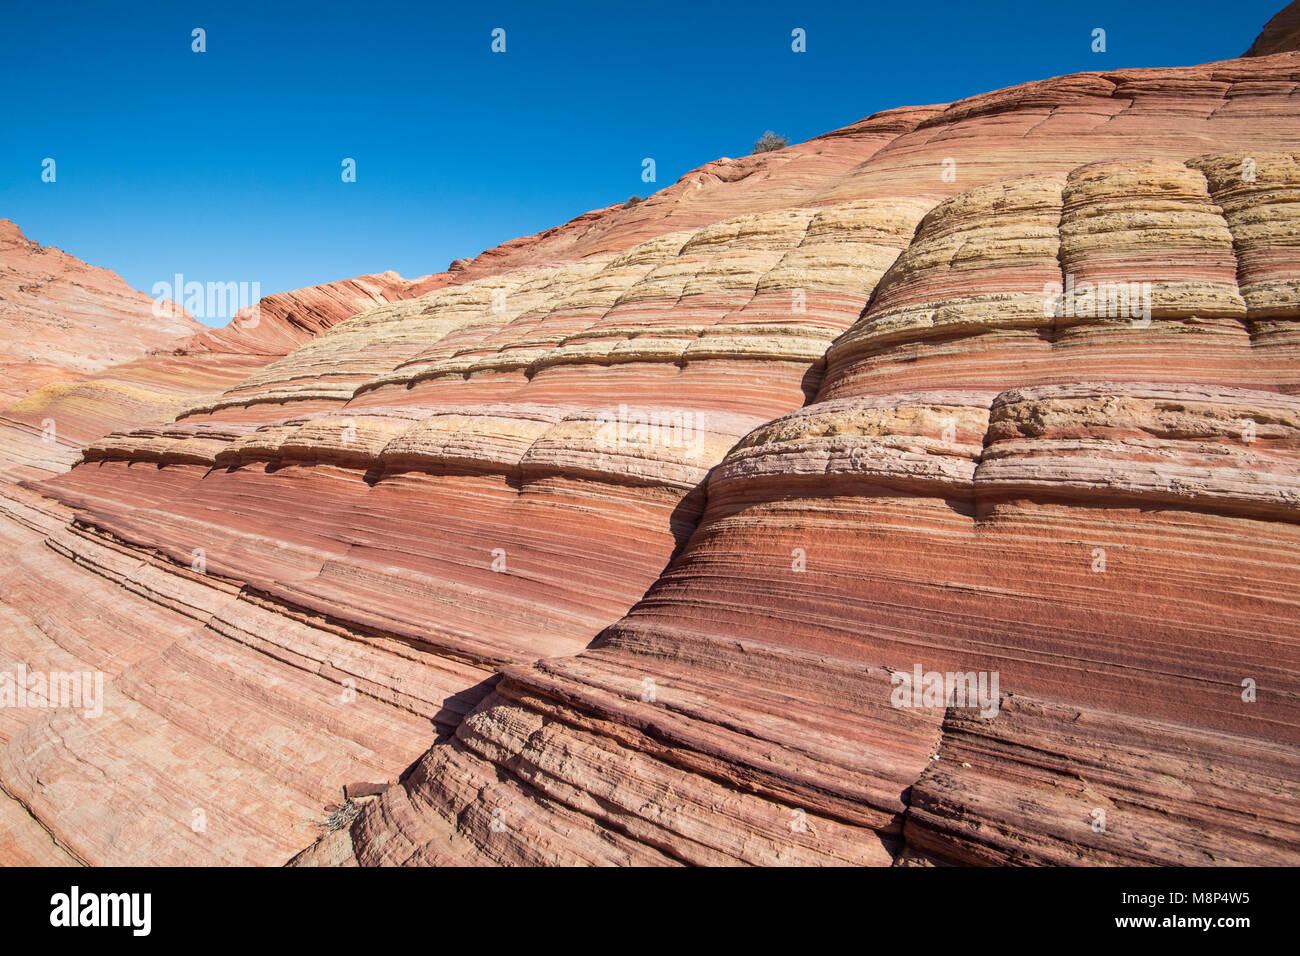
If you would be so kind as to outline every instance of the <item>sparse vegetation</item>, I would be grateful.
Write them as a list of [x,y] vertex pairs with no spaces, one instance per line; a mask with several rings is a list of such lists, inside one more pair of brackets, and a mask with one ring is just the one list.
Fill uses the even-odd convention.
[[631,195],[622,206],[626,209],[630,208],[643,201],[642,197],[635,195]]
[[[338,830],[350,826],[353,820],[359,815],[361,808],[358,803],[348,800],[341,806],[332,806],[332,811],[326,821],[321,827],[330,831]],[[331,806],[325,809],[330,810]]]
[[754,154],[782,149],[788,144],[788,140],[772,131],[768,129],[754,144],[753,152]]

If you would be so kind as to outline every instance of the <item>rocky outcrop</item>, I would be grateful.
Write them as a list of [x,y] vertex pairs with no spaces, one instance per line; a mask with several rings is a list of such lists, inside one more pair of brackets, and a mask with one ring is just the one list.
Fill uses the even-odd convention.
[[[339,800],[339,780],[392,777],[416,755],[434,717],[454,721],[456,691],[440,696],[435,675],[440,669],[458,690],[486,676],[448,661],[430,670],[402,649],[274,612],[228,582],[165,562],[68,523],[67,514],[46,500],[9,489],[0,506],[5,511],[0,625],[6,674],[22,664],[28,674],[101,674],[102,688],[76,708],[0,707],[4,747],[0,754],[1,805],[11,828],[0,832],[5,859],[141,865],[265,863],[290,854],[327,828],[326,804]],[[410,693],[380,691],[375,682],[406,686]]]
[[1117,159],[1158,159],[1179,162],[1207,153],[1237,150],[1288,152],[1294,148],[1294,95],[1300,75],[1296,53],[1278,51],[1273,55],[1180,68],[1132,69],[1077,74],[1032,82],[946,104],[887,110],[808,142],[743,158],[718,160],[685,174],[679,181],[630,207],[615,206],[585,214],[564,225],[484,253],[476,259],[457,263],[456,275],[471,278],[546,261],[564,261],[625,250],[633,244],[672,231],[692,229],[733,216],[864,199],[918,199],[932,204],[973,187],[1035,175],[1060,177],[1082,164]]
[[28,240],[13,222],[0,218],[0,408],[49,382],[72,382],[201,332],[201,326],[182,311],[171,308],[155,316],[153,299],[134,290],[112,271],[94,267],[60,250]]
[[216,353],[257,354],[280,357],[310,341],[334,325],[357,314],[395,300],[417,296],[446,284],[450,277],[445,273],[408,280],[391,271],[264,296],[255,307],[240,310],[226,327],[206,331],[179,346],[184,353]]
[[1235,736],[1019,697],[1007,697],[996,721],[953,710],[945,718],[941,751],[913,787],[905,829],[908,863],[941,861],[983,865],[1041,865],[1294,866],[1298,850],[1296,809],[1300,774],[1295,746],[1280,745],[1248,735]]
[[344,319],[378,305],[443,285],[445,274],[408,281],[391,272],[265,296],[255,309],[241,310],[227,327],[190,335],[144,357],[79,378],[55,381],[31,392],[0,411],[0,475],[11,480],[33,480],[66,470],[78,460],[81,448],[110,433],[161,425],[205,400],[212,400]]
[[200,362],[183,355],[164,354],[133,360],[79,380],[50,383],[19,399],[0,412],[0,476],[10,480],[34,480],[67,470],[78,461],[85,445],[112,432],[168,421],[184,408],[202,398],[217,394],[267,362],[265,357],[232,353],[207,356]]
[[[1296,377],[1296,91],[1300,56],[1282,54],[1176,70],[1120,71],[1047,80],[948,105],[891,111],[787,150],[710,164],[632,208],[602,210],[414,283],[379,276],[281,296],[243,347],[210,335],[186,348],[186,363],[239,354],[251,362],[207,393],[170,391],[175,411],[88,437],[75,467],[0,496],[0,645],[32,670],[104,673],[104,711],[0,711],[0,859],[350,864],[830,864],[1295,862],[1300,856],[1300,696],[1294,582],[1300,569],[1300,382]],[[363,798],[354,819],[328,807]]]
[[[1192,166],[1162,163],[1088,164],[1062,176],[978,188],[934,209],[879,285],[864,316],[834,344],[817,401],[748,433],[710,474],[702,519],[683,552],[628,614],[577,655],[512,666],[473,713],[344,834],[324,841],[298,862],[353,860],[369,863],[642,861],[625,840],[656,849],[655,862],[1187,863],[1297,859],[1297,651],[1289,585],[1298,571],[1300,409],[1273,351],[1254,352],[1251,313],[1236,283],[1232,230]],[[1056,313],[1067,268],[1083,283],[1151,282],[1151,319]],[[946,707],[946,694],[896,707],[897,675],[921,673],[997,675],[987,714]],[[1143,378],[1081,379],[1123,369],[1113,355],[1132,348],[1147,355]],[[1196,366],[1184,343],[1197,334],[1228,339]],[[1276,181],[1264,177],[1252,193],[1273,222]],[[971,362],[969,354],[991,337],[1006,359]],[[951,387],[915,390],[922,374]],[[1228,767],[1250,786],[1218,782]],[[1231,160],[1207,156],[1198,165],[1220,169]],[[1149,248],[1167,249],[1162,270]]]
[[1248,50],[1242,55],[1247,57],[1266,56],[1278,53],[1300,50],[1300,4],[1294,1],[1273,16]]
[[[812,365],[837,331],[848,326],[865,305],[871,285],[906,243],[922,210],[917,205],[874,202],[730,220],[669,241],[653,240],[619,257],[462,283],[350,319],[170,425],[108,436],[86,448],[84,466],[42,485],[103,531],[187,562],[194,547],[204,548],[208,571],[236,578],[283,602],[489,665],[578,650],[645,592],[692,528],[701,503],[697,487],[737,438],[775,414],[801,405]],[[139,463],[154,465],[143,496]],[[608,554],[594,565],[590,549],[601,540]],[[402,521],[420,530],[393,535]]]

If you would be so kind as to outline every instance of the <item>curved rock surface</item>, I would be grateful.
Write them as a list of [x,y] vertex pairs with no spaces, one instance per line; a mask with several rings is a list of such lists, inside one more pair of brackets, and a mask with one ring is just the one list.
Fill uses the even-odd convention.
[[[377,864],[1300,863],[1300,612],[1300,382],[1295,344],[1300,220],[1295,154],[1300,55],[1285,53],[1191,68],[1087,74],[1032,83],[949,105],[893,110],[784,151],[710,164],[632,208],[601,210],[412,283],[387,274],[269,298],[255,328],[203,335],[176,360],[213,371],[204,387],[163,387],[147,413],[105,398],[71,470],[34,466],[0,494],[0,648],[32,672],[100,671],[104,711],[0,709],[0,860]],[[112,371],[127,385],[170,374],[147,363]]]
[[[0,411],[0,475],[13,480],[32,480],[65,470],[78,460],[80,449],[109,433],[165,423],[205,400],[214,400],[231,388],[342,320],[380,304],[439,287],[447,280],[444,274],[408,281],[391,272],[265,296],[255,309],[242,310],[227,327],[191,334],[145,356],[83,377],[52,382],[29,393]],[[114,337],[122,331],[120,322],[111,327]],[[187,319],[187,328],[201,328]]]
[[[1229,223],[1197,167],[1163,161],[1087,164],[1065,174],[976,188],[936,207],[882,280],[860,320],[834,343],[816,401],[747,434],[709,474],[703,516],[685,549],[630,612],[580,654],[513,666],[448,741],[437,745],[349,831],[326,838],[298,862],[644,862],[624,840],[655,848],[654,862],[1106,862],[1175,864],[1298,859],[1300,836],[1295,769],[1300,728],[1294,584],[1300,563],[1300,409],[1286,359],[1255,337],[1251,310],[1237,284],[1235,232],[1252,219],[1293,236],[1272,196],[1285,184],[1288,159],[1273,156]],[[896,675],[916,672],[998,675],[990,716],[932,699],[895,707]],[[1057,313],[1068,273],[1083,284],[1149,283],[1150,318]],[[1221,169],[1235,159],[1210,155],[1197,164]],[[1218,783],[1227,766],[1250,786]]]
[[17,225],[7,219],[0,219],[0,408],[48,382],[71,382],[200,333],[202,326],[180,310],[169,310],[160,316],[153,315],[153,299],[134,290],[112,271],[91,266],[56,248],[43,246],[27,239]]
[[1273,16],[1244,56],[1265,56],[1281,52],[1300,50],[1300,4],[1294,1]]

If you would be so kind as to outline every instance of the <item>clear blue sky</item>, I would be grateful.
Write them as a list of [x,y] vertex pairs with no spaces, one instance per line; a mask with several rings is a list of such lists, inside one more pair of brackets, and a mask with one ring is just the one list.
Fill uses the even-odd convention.
[[[13,219],[32,238],[116,271],[139,290],[182,271],[188,281],[260,281],[263,294],[391,268],[409,277],[442,270],[448,262],[636,194],[646,195],[715,157],[744,155],[766,128],[799,142],[891,106],[951,100],[1028,80],[1085,70],[1190,64],[1240,55],[1284,0],[1149,0],[926,2],[543,3],[247,2],[7,2],[0,23],[0,217]],[[658,184],[641,182],[641,159],[656,158]],[[340,182],[342,158],[357,159],[357,183]],[[1092,28],[1107,29],[1107,53],[1090,51]],[[808,52],[791,53],[791,29],[806,29]],[[191,29],[206,29],[207,53],[191,53]],[[492,54],[490,32],[506,29],[507,53]],[[40,181],[43,158],[57,161],[57,183]]]

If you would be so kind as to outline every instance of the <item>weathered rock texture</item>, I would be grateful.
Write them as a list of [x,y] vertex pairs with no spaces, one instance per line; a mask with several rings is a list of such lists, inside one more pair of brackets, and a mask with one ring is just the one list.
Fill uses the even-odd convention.
[[1283,52],[1300,50],[1300,3],[1294,1],[1281,10],[1270,20],[1244,56],[1265,56]]
[[[1177,70],[1123,71],[1046,80],[950,105],[890,111],[797,147],[704,167],[631,209],[601,210],[414,283],[378,276],[286,296],[275,323],[238,347],[213,334],[187,348],[185,362],[243,354],[250,366],[211,389],[169,390],[179,409],[87,436],[76,467],[32,469],[0,496],[0,648],[33,671],[92,669],[106,674],[104,713],[0,710],[0,858],[21,861],[391,864],[1300,863],[1300,362],[1300,174],[1289,145],[1300,131],[1300,55],[1288,53]],[[943,694],[900,699],[899,677],[917,670],[998,675],[981,712]],[[367,801],[353,821],[329,829],[343,791]]]
[[199,333],[203,327],[179,309],[169,309],[160,316],[155,316],[153,299],[129,287],[116,273],[88,265],[54,247],[45,247],[27,239],[15,223],[0,218],[0,408],[47,382],[71,382]]
[[[265,296],[255,310],[243,309],[227,327],[189,335],[144,357],[77,378],[57,377],[0,410],[0,476],[9,479],[32,479],[67,470],[87,444],[112,432],[167,423],[182,411],[206,399],[213,399],[335,324],[374,306],[439,287],[446,281],[445,273],[410,281],[390,272]],[[131,325],[114,320],[96,334],[109,342],[131,333]]]

